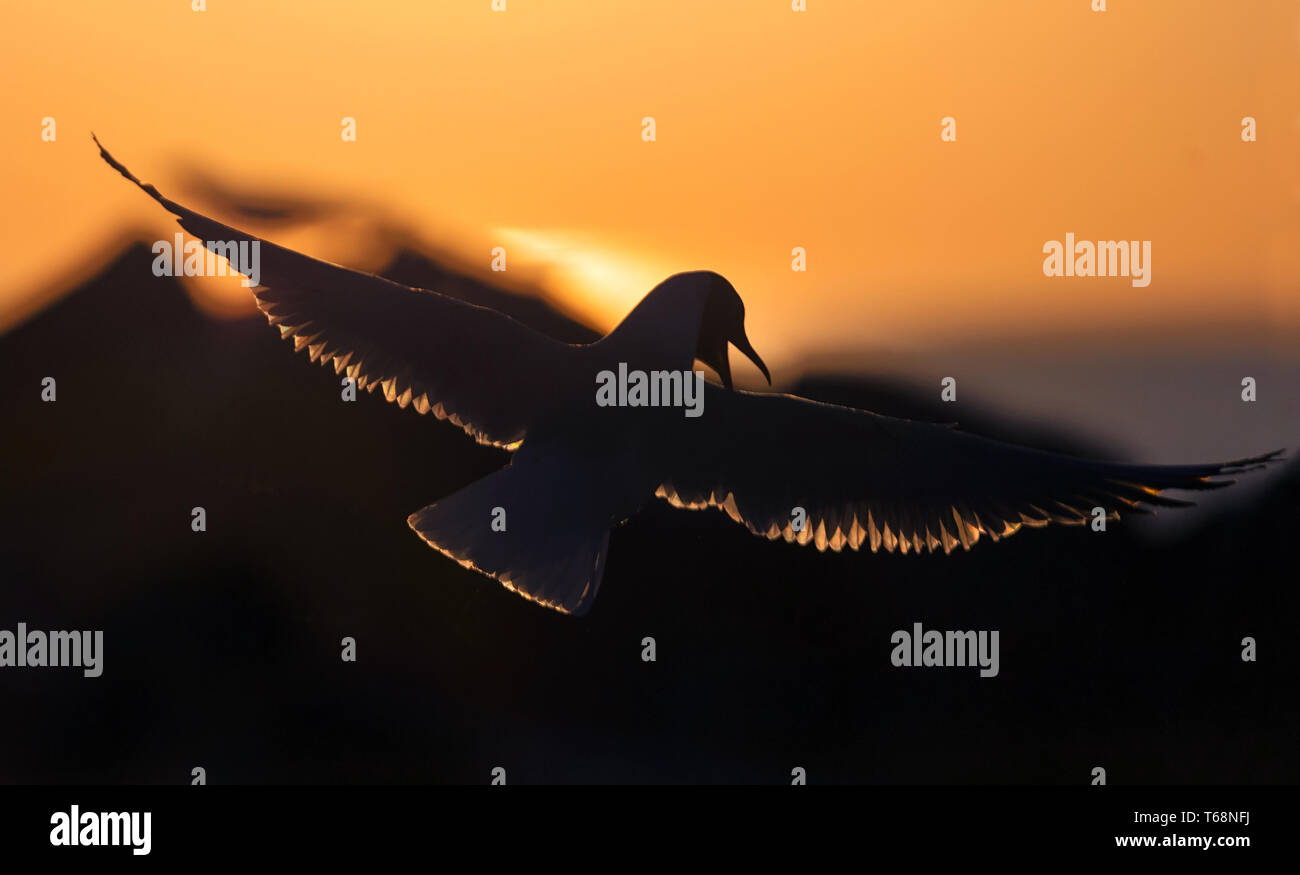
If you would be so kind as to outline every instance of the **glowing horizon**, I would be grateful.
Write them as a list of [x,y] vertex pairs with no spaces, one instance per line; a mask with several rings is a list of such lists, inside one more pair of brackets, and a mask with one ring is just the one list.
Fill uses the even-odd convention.
[[[1224,323],[1250,343],[1287,351],[1300,326],[1300,11],[1296,3],[1252,3],[1230,11],[1157,1],[1093,14],[1086,4],[1041,4],[1018,0],[967,8],[932,1],[870,9],[826,1],[794,14],[787,3],[631,4],[510,2],[507,13],[492,13],[487,2],[447,6],[221,2],[200,14],[173,0],[147,0],[124,12],[90,4],[21,6],[0,40],[5,71],[10,199],[0,234],[7,268],[0,282],[0,331],[29,314],[51,290],[95,272],[128,228],[165,240],[175,231],[167,216],[98,161],[90,129],[142,178],[185,200],[194,169],[247,191],[261,185],[375,207],[490,278],[491,249],[506,246],[510,279],[540,280],[557,304],[607,330],[660,278],[682,269],[711,268],[729,277],[748,302],[751,339],[773,359],[889,345],[906,347],[1045,332],[1178,331]],[[1045,278],[1040,247],[1069,233],[1083,238],[1152,240],[1154,281],[1136,289],[1124,278]],[[324,226],[249,230],[331,261],[374,270],[386,254],[342,217]],[[235,282],[202,281],[194,295],[210,315],[252,313],[251,296]],[[1259,142],[1241,142],[1241,117],[1257,118]],[[357,118],[357,142],[340,141],[343,116]],[[939,140],[944,116],[957,119],[957,142]],[[807,273],[789,270],[795,246],[807,249]],[[41,142],[41,119],[55,117],[57,141]],[[640,138],[645,115],[656,118],[656,143]],[[1227,15],[1244,35],[1218,40]]]

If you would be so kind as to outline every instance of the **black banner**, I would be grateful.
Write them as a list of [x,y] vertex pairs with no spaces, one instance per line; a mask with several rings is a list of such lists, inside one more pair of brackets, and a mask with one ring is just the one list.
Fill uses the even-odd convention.
[[593,842],[637,832],[646,854],[677,852],[699,844],[735,846],[737,854],[760,849],[773,842],[822,854],[841,846],[867,856],[922,851],[926,854],[1052,855],[1051,859],[1101,855],[1118,861],[1129,857],[1178,865],[1194,858],[1230,862],[1247,855],[1281,853],[1295,810],[1295,789],[1227,787],[1165,788],[761,787],[731,788],[486,786],[478,787],[68,787],[0,789],[0,840],[7,853],[82,861],[253,859],[264,854],[329,857],[492,851],[517,839]]

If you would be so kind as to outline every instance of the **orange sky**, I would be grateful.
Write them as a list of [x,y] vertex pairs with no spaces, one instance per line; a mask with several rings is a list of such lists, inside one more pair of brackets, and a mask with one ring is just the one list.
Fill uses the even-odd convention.
[[[208,0],[208,12],[192,12],[188,0],[29,2],[8,2],[0,42],[6,199],[0,227],[0,330],[99,263],[127,227],[159,239],[173,233],[160,209],[98,160],[90,130],[141,177],[184,201],[189,170],[201,169],[221,183],[364,201],[486,270],[493,245],[506,246],[512,274],[543,277],[562,305],[608,328],[655,282],[675,270],[710,267],[730,277],[747,302],[751,339],[771,364],[825,349],[914,348],[966,339],[1060,331],[1109,332],[1165,326],[1171,334],[1226,322],[1249,343],[1295,351],[1300,333],[1300,2],[1111,0],[1107,13],[1092,13],[1089,0],[913,0],[885,3],[808,0],[809,12],[794,13],[786,1],[509,0],[506,13],[493,13],[489,2],[357,2]],[[1121,278],[1053,279],[1042,275],[1042,244],[1072,231],[1080,238],[1152,240],[1153,282],[1142,289]],[[320,257],[373,268],[381,257],[334,227],[331,233],[268,233]],[[232,282],[200,289],[251,311],[251,296]],[[1241,142],[1241,118],[1258,119],[1259,142]],[[794,245],[808,249],[808,272],[789,270]],[[956,117],[958,142],[940,142],[942,117]],[[341,142],[343,116],[357,118],[358,142]],[[656,118],[658,142],[641,141],[642,117]],[[41,119],[56,118],[57,142],[41,142]]]

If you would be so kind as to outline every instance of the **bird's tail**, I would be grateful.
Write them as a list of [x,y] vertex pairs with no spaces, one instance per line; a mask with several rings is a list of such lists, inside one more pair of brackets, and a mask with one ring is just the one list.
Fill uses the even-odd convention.
[[492,577],[525,598],[564,613],[580,615],[587,613],[598,591],[604,568],[611,521],[592,510],[600,504],[593,501],[561,467],[543,463],[521,464],[517,456],[516,462],[409,516],[408,524],[431,546],[465,566]]

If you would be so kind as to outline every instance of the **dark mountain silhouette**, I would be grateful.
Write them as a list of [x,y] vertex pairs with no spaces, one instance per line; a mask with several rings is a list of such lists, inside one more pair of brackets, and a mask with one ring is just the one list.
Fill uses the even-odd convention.
[[505,290],[465,273],[447,269],[425,254],[402,249],[391,262],[378,273],[390,279],[419,288],[435,289],[445,295],[506,313],[535,329],[567,343],[588,343],[600,338],[600,332],[566,316],[544,300]]
[[[104,675],[94,680],[67,669],[0,669],[0,782],[189,782],[192,767],[204,766],[211,782],[486,782],[493,766],[506,767],[510,782],[786,782],[797,765],[815,782],[1083,783],[1102,765],[1111,782],[1296,782],[1293,749],[1299,707],[1290,691],[1298,597],[1288,547],[1300,497],[1294,462],[1262,501],[1175,542],[1152,545],[1121,524],[1104,533],[1052,527],[948,557],[826,553],[755,539],[716,512],[685,513],[656,502],[616,532],[599,605],[580,621],[537,608],[427,549],[405,524],[407,514],[508,462],[504,453],[475,444],[454,427],[366,396],[344,404],[337,375],[294,353],[262,319],[216,322],[197,314],[175,280],[151,276],[148,248],[136,245],[84,286],[1,338],[0,628],[103,629]],[[999,629],[1001,674],[989,680],[968,669],[894,669],[889,635],[917,621],[929,629]],[[592,331],[550,308],[406,253],[386,273],[500,309],[565,340],[587,340]],[[805,380],[795,391],[898,415],[943,420],[954,416],[891,385],[834,376]],[[962,407],[963,425],[997,437],[1102,456],[1098,449]],[[1258,639],[1259,662],[1240,661],[1244,636]],[[39,400],[43,377],[57,378],[58,401]],[[190,531],[192,507],[207,509],[207,532]],[[356,639],[357,662],[340,661],[342,638]],[[641,662],[644,637],[656,638],[657,662]]]

